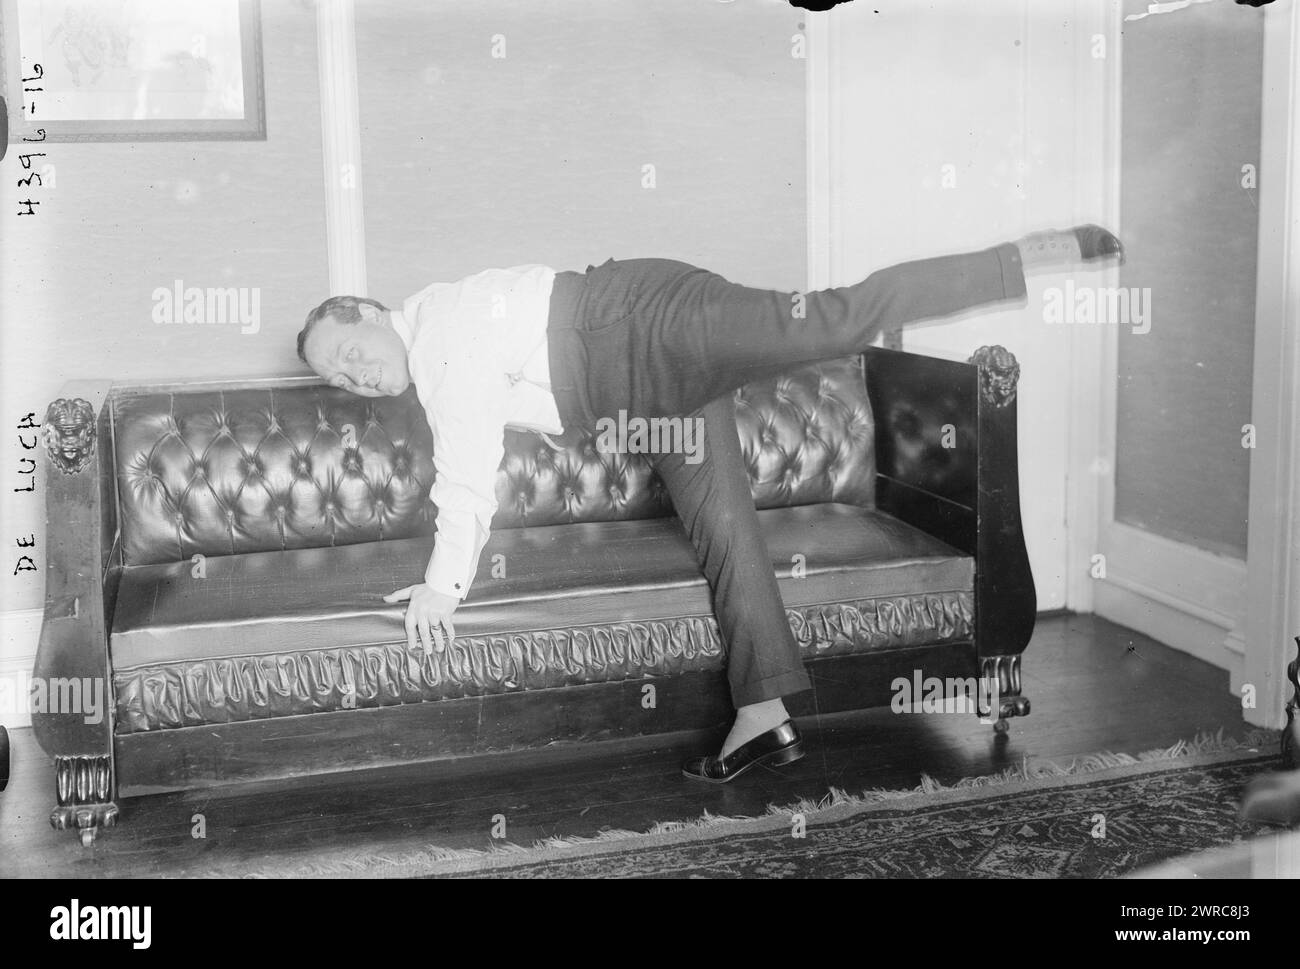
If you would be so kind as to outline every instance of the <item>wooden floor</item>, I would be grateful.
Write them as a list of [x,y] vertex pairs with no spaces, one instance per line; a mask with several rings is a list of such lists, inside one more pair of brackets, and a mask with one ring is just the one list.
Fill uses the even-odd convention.
[[[720,734],[675,736],[668,742],[613,743],[579,749],[559,748],[454,763],[355,773],[283,784],[138,798],[123,802],[120,824],[87,851],[69,833],[52,831],[47,820],[54,793],[53,766],[25,729],[13,732],[13,777],[0,802],[0,876],[103,877],[194,874],[216,862],[256,868],[268,852],[290,852],[308,864],[317,848],[364,848],[377,843],[400,846],[487,847],[496,815],[505,816],[507,840],[522,844],[547,836],[591,835],[608,828],[643,830],[657,821],[697,818],[703,813],[753,816],[771,805],[824,796],[830,789],[913,788],[923,772],[943,781],[990,773],[1026,759],[1068,763],[1072,757],[1102,750],[1133,753],[1169,745],[1207,730],[1241,737],[1248,729],[1225,672],[1108,622],[1087,615],[1041,618],[1023,665],[1024,692],[1034,705],[1029,717],[1015,721],[1004,743],[970,714],[893,714],[888,708],[803,723],[809,755],[796,765],[716,788],[685,780],[678,772],[681,758],[720,744]],[[206,839],[191,837],[196,813],[206,820]]]

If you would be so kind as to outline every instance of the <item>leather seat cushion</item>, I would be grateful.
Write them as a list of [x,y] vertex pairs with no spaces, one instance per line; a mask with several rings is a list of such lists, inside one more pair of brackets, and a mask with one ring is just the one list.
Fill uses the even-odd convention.
[[[429,656],[406,649],[402,606],[383,603],[382,596],[421,579],[432,545],[426,538],[207,557],[201,579],[190,561],[125,568],[121,578],[110,645],[121,732],[516,691],[724,667],[725,660],[706,584],[681,523],[672,517],[495,531],[485,549],[471,594],[454,615],[457,639],[451,650]],[[758,512],[791,623],[805,656],[960,641],[972,636],[974,560],[874,508],[828,503]]]

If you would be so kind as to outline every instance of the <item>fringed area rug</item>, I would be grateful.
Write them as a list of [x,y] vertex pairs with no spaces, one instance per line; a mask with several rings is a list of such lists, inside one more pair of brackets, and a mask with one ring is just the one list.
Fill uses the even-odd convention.
[[446,850],[433,846],[398,852],[350,850],[346,856],[315,855],[308,865],[300,859],[266,859],[252,877],[290,877],[729,878],[1013,878],[1116,877],[1169,858],[1243,841],[1276,828],[1237,820],[1241,789],[1254,777],[1280,766],[1276,732],[1257,731],[1239,742],[1216,734],[1136,756],[1102,752],[1065,764],[1028,765],[943,786],[927,777],[912,791],[870,790],[854,796],[834,788],[824,800],[773,807],[757,819],[705,816],[687,821],[659,823],[649,832],[605,831],[593,838],[556,839],[529,846],[508,845],[487,850]]

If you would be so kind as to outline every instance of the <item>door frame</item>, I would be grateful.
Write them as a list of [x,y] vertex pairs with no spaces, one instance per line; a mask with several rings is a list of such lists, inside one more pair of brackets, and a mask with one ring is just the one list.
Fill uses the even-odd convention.
[[1257,447],[1251,451],[1247,575],[1248,586],[1244,631],[1244,682],[1255,687],[1256,707],[1245,709],[1247,721],[1276,729],[1285,723],[1285,704],[1291,691],[1285,676],[1286,664],[1297,654],[1293,638],[1300,634],[1300,392],[1300,121],[1300,2],[1285,0],[1265,7],[1259,196],[1259,233],[1252,421],[1256,427]]
[[[1089,412],[1089,389],[1096,391],[1100,414],[1097,459],[1093,462],[1095,493],[1087,484],[1086,467],[1075,466],[1076,478],[1086,482],[1070,492],[1072,519],[1081,523],[1095,501],[1097,551],[1106,556],[1107,578],[1094,580],[1085,566],[1072,586],[1071,607],[1110,618],[1227,670],[1233,695],[1251,694],[1254,702],[1243,702],[1243,715],[1249,723],[1276,728],[1285,722],[1285,706],[1290,690],[1284,673],[1300,631],[1300,561],[1300,335],[1300,123],[1300,17],[1295,0],[1284,0],[1265,9],[1261,143],[1258,164],[1260,213],[1251,419],[1258,444],[1251,452],[1247,558],[1243,560],[1204,551],[1115,521],[1114,508],[1118,330],[1102,327],[1100,345],[1080,347],[1073,357],[1074,384],[1082,395],[1080,412]],[[1106,221],[1123,237],[1119,206],[1122,53],[1120,0],[1111,0],[1099,8],[1097,25],[1109,45],[1104,88],[1090,112],[1101,114]],[[1081,112],[1080,139],[1098,130],[1096,118]],[[1087,551],[1086,529],[1079,529],[1078,561]],[[1071,449],[1081,466],[1087,464],[1085,452]],[[1118,285],[1118,271],[1113,271],[1104,285]]]

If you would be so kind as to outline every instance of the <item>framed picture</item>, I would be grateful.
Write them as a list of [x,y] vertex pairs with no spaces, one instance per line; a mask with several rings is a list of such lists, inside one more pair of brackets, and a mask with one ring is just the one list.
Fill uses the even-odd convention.
[[10,117],[10,141],[77,142],[171,140],[265,140],[265,118],[259,0],[0,0],[0,30],[4,89]]

